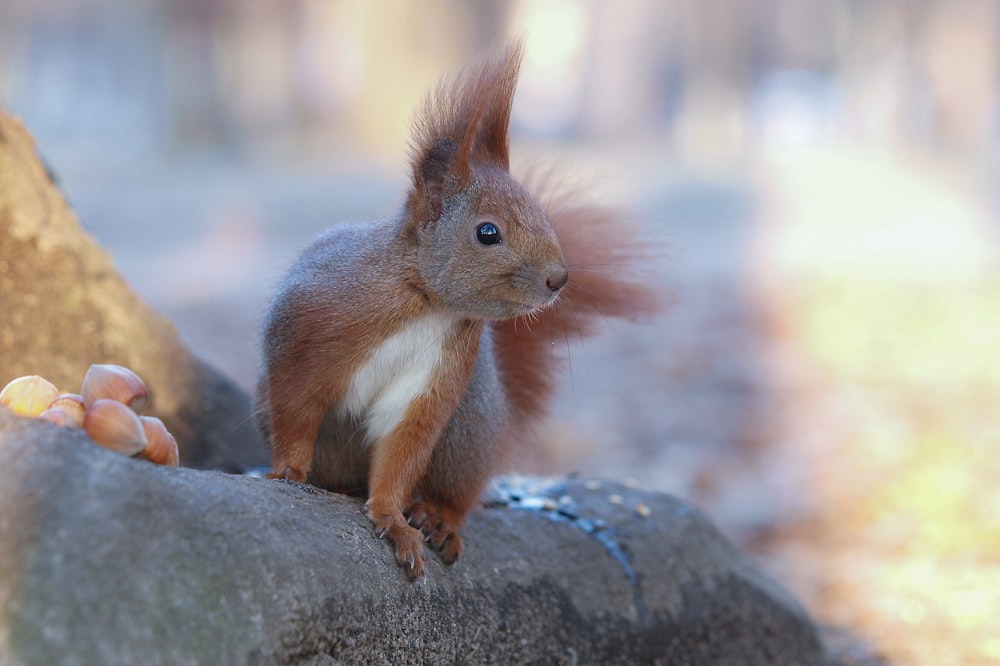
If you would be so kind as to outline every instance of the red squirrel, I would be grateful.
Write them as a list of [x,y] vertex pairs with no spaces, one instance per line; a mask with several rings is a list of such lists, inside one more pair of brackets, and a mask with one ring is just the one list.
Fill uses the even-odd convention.
[[347,493],[368,493],[365,511],[379,535],[393,542],[396,559],[412,580],[425,574],[425,540],[448,564],[458,559],[464,545],[458,530],[516,441],[522,441],[546,411],[557,383],[561,349],[567,341],[591,334],[596,323],[607,317],[631,317],[656,308],[656,287],[644,281],[634,265],[640,243],[622,230],[616,211],[569,202],[547,208],[509,173],[508,126],[523,47],[519,42],[441,82],[414,118],[412,141],[412,183],[398,215],[373,225],[334,227],[305,250],[284,281],[265,321],[265,366],[258,386],[257,419],[273,450],[272,478],[285,478]]

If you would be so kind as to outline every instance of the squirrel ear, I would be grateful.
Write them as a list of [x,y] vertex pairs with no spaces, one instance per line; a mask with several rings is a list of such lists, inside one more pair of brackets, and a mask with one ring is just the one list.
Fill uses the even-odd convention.
[[516,40],[502,53],[463,70],[455,77],[442,81],[417,112],[413,125],[413,163],[414,205],[421,210],[419,218],[433,222],[441,217],[444,199],[449,191],[458,191],[469,183],[473,164],[484,163],[508,169],[508,132],[512,101],[523,50],[522,43]]
[[493,71],[489,72],[488,80],[490,84],[486,91],[490,95],[478,110],[473,122],[476,129],[475,142],[476,150],[481,152],[486,160],[506,170],[509,170],[509,129],[513,100],[521,61],[523,54],[523,43],[517,41],[508,46],[501,58],[495,62]]
[[476,154],[477,158],[497,166],[505,170],[509,170],[509,129],[514,95],[523,54],[523,42],[518,40],[511,43],[499,56],[485,62],[481,67],[479,86],[476,92],[477,101],[475,115],[470,120],[470,126],[475,132],[472,152]]
[[[454,141],[447,139],[442,139],[435,142],[423,157],[417,166],[417,189],[422,195],[430,214],[431,221],[436,221],[442,216],[442,200],[446,181],[454,166],[457,147]],[[463,160],[464,168],[467,168],[467,162]]]

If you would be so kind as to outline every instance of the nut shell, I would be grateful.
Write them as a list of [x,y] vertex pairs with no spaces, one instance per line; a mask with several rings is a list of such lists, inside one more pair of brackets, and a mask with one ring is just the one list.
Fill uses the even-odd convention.
[[47,420],[57,425],[65,427],[79,427],[72,421],[72,417],[63,409],[56,407],[51,407],[41,413],[38,418]]
[[31,375],[17,378],[8,383],[0,393],[0,405],[7,407],[18,415],[35,417],[43,413],[59,395],[59,391],[56,386],[41,376]]
[[144,452],[144,457],[153,463],[172,466],[179,466],[179,452],[176,440],[159,418],[143,415],[140,419],[147,441],[147,446]]
[[82,397],[78,394],[61,394],[49,405],[49,409],[58,409],[63,411],[69,417],[69,421],[68,425],[79,427],[83,427],[84,420],[86,411]]
[[85,407],[88,411],[96,401],[102,399],[113,399],[130,407],[136,414],[140,414],[145,407],[148,397],[148,390],[141,378],[133,371],[123,366],[111,364],[92,364],[83,378],[81,393]]
[[145,450],[147,446],[147,439],[141,422],[137,414],[124,404],[109,398],[96,399],[88,408],[83,426],[88,435],[100,445],[128,456],[133,456]]

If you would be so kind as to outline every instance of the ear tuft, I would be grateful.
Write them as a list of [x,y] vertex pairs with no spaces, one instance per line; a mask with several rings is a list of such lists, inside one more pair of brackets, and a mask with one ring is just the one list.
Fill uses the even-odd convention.
[[424,179],[425,164],[438,164],[439,158],[433,154],[443,142],[450,142],[453,147],[453,154],[449,156],[448,168],[458,186],[467,182],[470,167],[476,163],[488,164],[507,170],[509,166],[508,131],[513,97],[523,52],[523,44],[518,40],[499,53],[484,59],[464,69],[454,76],[440,82],[433,95],[428,96],[413,120],[412,148],[415,185]]

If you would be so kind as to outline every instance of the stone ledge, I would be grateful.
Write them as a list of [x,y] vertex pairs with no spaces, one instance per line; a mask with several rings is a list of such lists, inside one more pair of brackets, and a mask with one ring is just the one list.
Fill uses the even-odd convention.
[[473,512],[464,533],[468,544],[462,560],[451,568],[430,557],[426,581],[408,584],[386,544],[375,539],[357,500],[296,484],[190,469],[161,467],[116,455],[91,443],[83,432],[0,411],[0,632],[0,660],[15,663],[106,664],[162,663],[249,664],[534,664],[833,664],[803,608],[721,536],[700,512],[674,497],[608,484],[592,491],[584,481],[513,479],[490,506]]

